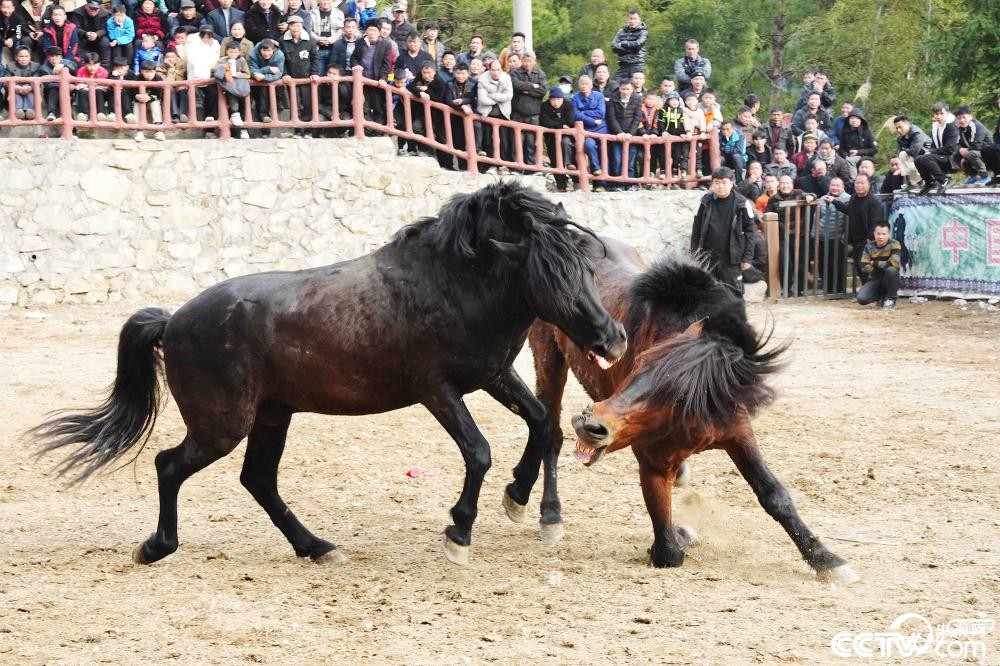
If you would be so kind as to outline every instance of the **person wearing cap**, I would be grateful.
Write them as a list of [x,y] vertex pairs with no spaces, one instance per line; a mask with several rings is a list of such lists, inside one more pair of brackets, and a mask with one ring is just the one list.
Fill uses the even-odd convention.
[[[214,68],[219,59],[220,46],[218,41],[214,38],[214,30],[211,24],[205,22],[199,29],[197,38],[192,37],[187,41],[186,50],[186,72],[188,80],[199,81],[211,81],[214,77]],[[212,121],[216,118],[218,97],[214,86],[200,86],[195,89],[196,101],[196,107],[201,107],[204,120]]]
[[559,88],[562,90],[564,99],[568,99],[572,95],[573,87],[573,80],[571,76],[565,75],[559,77],[557,83]]
[[[512,119],[529,125],[539,125],[542,101],[548,92],[548,85],[546,73],[536,66],[535,52],[524,49],[521,54],[521,66],[510,70],[510,75],[514,91],[512,102]],[[523,158],[526,164],[534,164],[536,160],[536,136],[534,132],[522,132]],[[507,58],[517,57],[517,52],[511,52]]]
[[[296,86],[294,97],[296,101],[299,121],[312,121],[312,112],[311,87],[303,82],[309,79],[315,80],[321,73],[317,56],[318,46],[305,29],[303,20],[299,15],[288,16],[288,30],[280,42],[280,47],[285,55],[285,73],[282,81],[289,84],[292,79],[297,79],[300,85]],[[306,135],[305,129],[297,128],[294,134],[302,136]]]
[[435,62],[440,72],[442,61],[446,48],[439,40],[439,25],[437,21],[433,20],[427,20],[423,26],[422,47],[430,56]]
[[406,48],[406,39],[412,33],[416,33],[416,29],[414,25],[407,20],[407,10],[404,4],[398,3],[391,8],[392,16],[392,25],[390,37],[397,45],[401,54]]
[[395,69],[405,69],[408,73],[407,79],[419,77],[421,68],[423,63],[432,58],[429,54],[421,48],[422,43],[418,34],[415,30],[406,35],[405,45],[395,62]]
[[72,60],[79,65],[80,61],[79,50],[79,31],[75,25],[67,21],[67,15],[63,6],[55,5],[51,7],[51,22],[43,28],[41,40],[41,47],[44,51],[53,46],[59,46],[64,58]]
[[615,80],[629,79],[634,71],[645,71],[645,60],[647,49],[648,31],[636,8],[628,11],[626,23],[616,34],[611,44],[612,51],[617,55],[619,67],[615,75]]
[[248,39],[255,44],[268,37],[277,41],[281,39],[281,32],[278,27],[281,20],[279,8],[273,6],[273,0],[258,0],[247,10],[244,20],[244,24]]
[[[65,57],[61,48],[55,45],[49,45],[45,51],[45,60],[39,67],[38,76],[60,75],[63,70],[68,70],[71,75],[76,73],[78,65],[73,59]],[[56,82],[42,84],[42,93],[47,109],[47,115],[46,120],[51,121],[55,120],[60,111],[59,100],[60,83]]]
[[[490,68],[490,64],[497,59],[497,55],[492,51],[486,51],[482,53],[481,58],[484,68],[484,73],[488,72]],[[502,65],[501,67],[502,71],[503,69]]]
[[458,54],[457,59],[457,63],[463,63],[470,66],[471,73],[471,61],[474,59],[482,59],[482,55],[484,51],[484,38],[480,35],[473,35],[470,39],[467,51]]
[[[575,122],[575,117],[573,105],[565,99],[565,94],[561,87],[555,86],[548,91],[548,99],[540,105],[539,124],[544,128],[556,130],[572,130]],[[557,154],[556,145],[556,134],[547,132],[543,137],[545,148],[551,167],[572,170],[576,168],[574,142],[571,134],[562,134],[559,138],[559,150]],[[566,193],[569,180],[567,175],[556,172],[555,177],[557,191]]]
[[[277,81],[283,78],[285,71],[285,54],[274,40],[266,38],[254,47],[247,58],[251,74],[251,78],[255,81],[267,83]],[[273,117],[277,114],[277,109],[271,108],[270,101],[269,88],[265,86],[252,87],[252,93],[257,110],[257,116],[261,118],[262,122],[271,122]]]
[[169,30],[174,33],[179,26],[189,26],[197,29],[206,19],[202,14],[198,12],[194,0],[181,0],[178,14],[169,18]]
[[127,62],[131,61],[131,71],[135,74],[139,74],[142,62],[149,61],[158,66],[162,61],[163,53],[156,43],[155,36],[151,33],[147,33],[142,36],[140,46],[136,49],[133,57],[127,58],[124,54],[114,56],[125,58]]
[[309,34],[311,39],[315,40],[311,24],[312,20],[312,13],[303,7],[303,0],[284,0],[284,9],[281,20],[278,27],[282,33],[287,33],[288,27],[287,19],[294,15],[298,16],[302,19],[303,31]]
[[106,70],[110,68],[111,52],[107,30],[107,24],[110,14],[101,7],[100,0],[87,0],[83,5],[70,13],[67,20],[77,26],[80,36],[81,51],[84,53],[89,52],[95,52],[99,54],[102,65]]
[[704,74],[701,70],[697,70],[692,75],[689,85],[683,87],[680,93],[683,100],[686,99],[689,94],[693,94],[699,97],[707,88],[706,78]]
[[[331,50],[334,44],[341,38],[346,17],[342,10],[334,6],[333,0],[319,0],[311,11],[311,26],[310,34],[316,40],[318,48],[317,58],[319,71],[325,75],[328,65],[331,61]],[[345,72],[342,64],[338,65]]]
[[698,41],[690,38],[685,44],[685,55],[674,62],[674,70],[675,83],[682,89],[690,87],[693,76],[698,72],[707,80],[711,77],[712,69],[711,61],[700,55],[700,46]]
[[[365,25],[365,35],[363,39],[359,40],[351,56],[351,68],[361,66],[363,77],[379,81],[387,81],[392,68],[391,55],[392,57],[391,40],[381,38],[378,20],[372,19]],[[365,106],[365,119],[379,123],[385,124],[387,120],[384,91],[366,84],[364,88]]]
[[207,13],[206,21],[212,24],[215,37],[218,41],[222,42],[230,33],[232,26],[236,23],[243,23],[245,19],[245,12],[234,6],[233,0],[218,0],[218,7]]

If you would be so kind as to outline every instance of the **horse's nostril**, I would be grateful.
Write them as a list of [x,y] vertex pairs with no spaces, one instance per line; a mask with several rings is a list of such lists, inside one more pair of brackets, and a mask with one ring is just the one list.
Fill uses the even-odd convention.
[[609,433],[606,427],[600,422],[590,421],[584,424],[583,428],[594,440],[601,440],[607,437]]

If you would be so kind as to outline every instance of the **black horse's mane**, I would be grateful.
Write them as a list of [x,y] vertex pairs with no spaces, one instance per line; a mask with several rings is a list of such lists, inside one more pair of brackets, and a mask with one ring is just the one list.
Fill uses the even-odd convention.
[[[664,388],[648,398],[661,406],[680,406],[683,416],[700,423],[730,423],[741,409],[752,415],[775,399],[774,391],[765,381],[766,377],[781,368],[778,358],[788,347],[785,343],[764,351],[771,338],[771,330],[758,334],[748,321],[744,299],[730,287],[715,280],[706,268],[704,259],[675,256],[660,260],[635,280],[631,288],[632,304],[629,314],[628,329],[630,335],[648,325],[648,319],[653,318],[675,334],[656,342],[639,357],[646,356],[653,376],[651,383]],[[683,334],[689,327],[696,324],[701,327],[700,334]]]
[[482,264],[486,270],[498,269],[506,264],[490,240],[521,246],[526,252],[524,267],[534,300],[566,314],[572,305],[571,297],[578,292],[583,273],[592,269],[592,261],[586,247],[588,237],[600,242],[592,231],[573,222],[562,207],[553,203],[541,194],[514,181],[500,181],[471,193],[454,195],[442,207],[438,215],[424,218],[402,228],[393,236],[392,243],[398,247],[413,243],[429,246],[441,255],[461,261]]

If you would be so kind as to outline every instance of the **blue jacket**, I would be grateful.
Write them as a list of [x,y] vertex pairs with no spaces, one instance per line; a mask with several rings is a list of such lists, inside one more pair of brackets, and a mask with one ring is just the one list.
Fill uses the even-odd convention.
[[[258,44],[252,49],[247,58],[250,69],[251,75],[261,73],[264,77],[264,81],[275,81],[281,79],[285,72],[285,53],[279,48],[275,49],[270,59],[265,61],[260,52],[260,45]],[[273,67],[277,67],[280,71],[278,74],[262,71],[267,67]]]
[[740,131],[734,127],[733,133],[727,141],[720,131],[719,137],[720,145],[720,151],[725,154],[739,155],[746,159],[746,142],[744,137]]
[[116,24],[113,17],[109,17],[106,24],[107,30],[107,36],[110,41],[115,41],[120,45],[131,44],[135,38],[135,32],[134,23],[132,19],[126,16],[123,25],[120,27]]
[[158,66],[162,63],[164,53],[156,46],[148,50],[141,47],[136,49],[133,59],[132,68],[133,73],[139,74],[141,63],[148,60],[153,62]]
[[[576,93],[572,99],[576,121],[582,121],[586,130],[597,133],[608,133],[606,121],[606,110],[604,97],[600,92],[592,91],[589,97],[585,97],[582,92]],[[595,120],[600,120],[601,124],[595,124]]]

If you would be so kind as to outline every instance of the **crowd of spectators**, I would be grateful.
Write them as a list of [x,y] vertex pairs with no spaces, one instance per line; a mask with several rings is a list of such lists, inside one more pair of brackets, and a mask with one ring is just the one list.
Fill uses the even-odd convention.
[[[515,162],[515,132],[505,125],[496,133],[479,119],[494,118],[554,129],[570,129],[578,121],[591,133],[630,139],[627,151],[622,141],[607,141],[605,165],[600,140],[588,136],[582,146],[597,187],[612,190],[626,186],[601,176],[640,176],[647,170],[656,179],[708,176],[707,137],[717,129],[722,165],[732,169],[737,190],[765,211],[772,196],[827,197],[835,180],[844,195],[852,194],[859,174],[866,174],[875,191],[948,189],[953,173],[965,171],[965,185],[998,184],[1000,124],[992,135],[963,105],[952,115],[944,104],[935,105],[935,122],[929,135],[901,115],[894,120],[900,148],[885,177],[875,177],[876,139],[862,110],[849,101],[838,102],[835,87],[824,70],[806,72],[796,108],[771,107],[762,121],[761,100],[752,93],[739,100],[722,100],[711,86],[712,64],[696,40],[687,40],[670,73],[656,81],[647,79],[648,31],[638,10],[630,10],[609,45],[615,62],[608,62],[604,49],[596,47],[574,78],[565,74],[552,83],[518,31],[505,46],[491,51],[481,35],[473,35],[465,49],[442,42],[437,21],[410,22],[406,2],[380,7],[374,0],[209,0],[99,0],[0,0],[0,41],[3,51],[1,76],[20,78],[69,72],[83,79],[205,82],[193,89],[198,120],[211,120],[225,113],[241,137],[249,137],[241,113],[250,99],[255,117],[267,125],[283,111],[303,121],[351,118],[351,83],[321,85],[315,110],[309,85],[286,86],[361,69],[363,75],[394,87],[390,109],[383,91],[365,86],[364,114],[369,120],[403,126],[409,116],[413,132],[444,141],[446,123],[450,123],[455,147],[464,150],[469,139],[479,155]],[[186,123],[192,107],[183,88],[175,88],[168,108],[162,108],[159,87],[123,89],[120,108],[128,123],[142,115],[155,125],[168,113],[174,123]],[[60,114],[57,83],[44,84],[39,108],[31,85],[0,86],[4,114],[10,109],[18,119],[34,120],[37,107],[52,121]],[[539,147],[534,132],[520,132],[522,161],[533,164],[540,149],[546,164],[576,170],[576,148],[570,135],[548,135]],[[79,121],[116,122],[115,105],[108,86],[98,86],[92,98],[86,83],[73,90],[74,111]],[[455,114],[433,111],[427,128],[421,103],[426,99],[451,107]],[[682,140],[653,147],[646,166],[643,142],[664,135]],[[400,153],[424,152],[422,142],[399,138]],[[436,156],[444,168],[464,168],[464,162],[440,151]],[[466,138],[462,116],[473,116],[475,135]],[[285,82],[275,92],[250,83]],[[572,177],[559,175],[557,189],[569,189]],[[219,110],[216,84],[223,90],[226,108]],[[296,129],[297,136],[320,134],[320,130]]]

